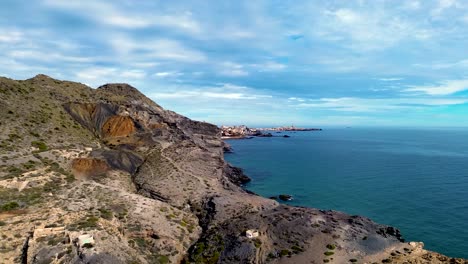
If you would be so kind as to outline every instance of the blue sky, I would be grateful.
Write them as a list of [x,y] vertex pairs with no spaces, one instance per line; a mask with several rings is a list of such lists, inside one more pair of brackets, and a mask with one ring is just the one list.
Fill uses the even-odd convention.
[[277,125],[326,126],[331,125],[350,126],[468,126],[468,1],[458,0],[419,1],[415,0],[395,1],[370,0],[350,1],[154,1],[108,0],[102,1],[26,0],[3,0],[0,12],[0,75],[18,79],[27,79],[41,72],[59,79],[79,81],[94,87],[110,82],[128,82],[164,107],[193,118],[218,124]]

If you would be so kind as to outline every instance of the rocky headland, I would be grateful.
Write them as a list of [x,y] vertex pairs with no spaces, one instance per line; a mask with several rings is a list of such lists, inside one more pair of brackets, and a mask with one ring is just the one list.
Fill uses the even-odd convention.
[[79,83],[56,80],[43,74],[27,80],[0,79],[0,263],[468,263],[464,260],[451,258],[424,250],[421,243],[407,243],[396,228],[375,223],[365,217],[348,215],[340,212],[288,206],[243,190],[242,185],[250,180],[241,170],[226,163],[223,154],[228,148],[222,140],[222,131],[215,125],[191,120],[176,113],[164,109],[127,84],[108,84],[95,89]]

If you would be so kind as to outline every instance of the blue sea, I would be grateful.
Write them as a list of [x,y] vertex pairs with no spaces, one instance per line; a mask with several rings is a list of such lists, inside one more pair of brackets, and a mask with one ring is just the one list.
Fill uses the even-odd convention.
[[399,228],[407,241],[424,241],[426,249],[436,251],[452,257],[468,258],[468,129],[408,129],[370,128],[332,128],[321,131],[272,133],[276,136],[288,134],[290,138],[277,137],[231,140],[227,141],[233,147],[234,153],[226,154],[225,158],[234,165],[242,168],[253,180],[245,188],[266,197],[281,194],[291,194],[295,198],[289,204],[326,209],[330,209],[368,217],[376,222],[393,226]]

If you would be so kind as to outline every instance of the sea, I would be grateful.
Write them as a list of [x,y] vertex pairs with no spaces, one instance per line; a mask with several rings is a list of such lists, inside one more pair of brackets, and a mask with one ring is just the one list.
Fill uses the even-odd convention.
[[[233,147],[233,153],[225,154],[226,160],[236,166],[241,167],[253,180],[244,187],[258,194],[267,197],[288,193],[294,197],[288,204],[341,211],[349,214],[365,216],[378,223],[389,225],[400,229],[406,241],[423,241],[426,249],[454,257],[468,258],[468,128],[328,128],[321,131],[272,133],[274,137],[258,137],[250,139],[232,140],[226,141]],[[281,137],[287,134],[290,138]]]

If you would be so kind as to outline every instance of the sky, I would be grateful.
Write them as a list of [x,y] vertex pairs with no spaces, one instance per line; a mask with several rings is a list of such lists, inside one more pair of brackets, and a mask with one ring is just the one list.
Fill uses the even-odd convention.
[[127,82],[164,107],[197,120],[223,125],[274,126],[278,125],[315,126],[468,126],[468,1],[462,0],[357,0],[327,1],[309,0],[201,1],[107,0],[95,1],[35,0],[2,0],[0,12],[0,75],[15,79],[28,79],[40,73],[59,79],[81,82],[95,88],[106,83]]

